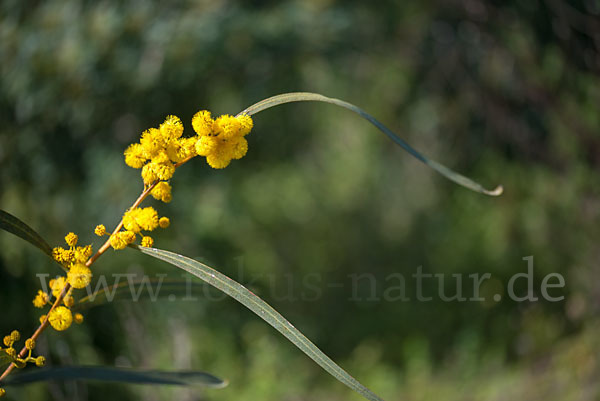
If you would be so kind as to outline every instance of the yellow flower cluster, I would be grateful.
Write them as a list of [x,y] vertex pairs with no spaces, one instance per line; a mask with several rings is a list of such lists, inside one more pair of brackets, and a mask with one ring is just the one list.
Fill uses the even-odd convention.
[[232,159],[240,159],[246,155],[248,148],[248,143],[245,137],[251,130],[253,126],[253,121],[248,115],[241,115],[236,117],[228,115],[223,115],[213,120],[209,111],[204,110],[198,112],[193,116],[192,123],[193,128],[198,135],[198,139],[195,145],[196,153],[201,156],[205,156],[208,164],[215,169],[221,169],[227,167],[230,163]]
[[[36,345],[34,339],[27,339],[25,343],[26,348],[28,351],[28,356],[24,358],[21,358],[14,347],[14,346],[21,338],[19,331],[15,330],[3,338],[4,349],[0,344],[0,360],[6,360],[19,369],[24,367],[28,363],[33,363],[40,367],[45,364],[45,359],[43,356],[33,357],[32,352]],[[1,388],[0,397],[5,395],[5,391]]]
[[[78,236],[73,233],[69,233],[65,238],[65,242],[69,245],[69,249],[65,249],[61,247],[54,248],[52,252],[54,259],[61,263],[64,267],[68,269],[67,277],[67,281],[73,288],[80,289],[86,287],[91,280],[92,274],[91,270],[85,264],[92,255],[92,249],[91,245],[83,246],[76,246],[78,241]],[[43,300],[44,295],[37,293],[40,298],[36,297],[37,303]],[[63,290],[60,287],[58,294]]]
[[[158,227],[165,228],[169,226],[169,219],[166,217],[159,218],[157,211],[153,207],[138,208],[136,207],[125,212],[123,218],[123,228],[125,229],[110,235],[110,245],[116,250],[124,249],[128,245],[133,243],[136,239],[137,235],[144,231],[152,231]],[[141,245],[145,247],[150,247],[155,243],[151,237],[142,235]],[[106,233],[104,226],[100,225],[95,229],[96,235],[105,235]]]
[[[51,294],[39,290],[33,301],[35,308],[42,308],[49,303],[51,297],[58,298],[62,295],[65,288],[69,286],[67,292],[63,295],[62,302],[65,306],[58,306],[52,309],[47,317],[50,324],[55,330],[60,331],[66,330],[71,324],[73,320],[73,316],[70,308],[74,305],[75,301],[72,295],[74,289],[80,289],[84,288],[91,282],[92,274],[91,269],[85,264],[91,256],[93,251],[91,245],[83,246],[76,246],[78,242],[78,237],[75,233],[70,233],[65,236],[65,241],[69,247],[68,249],[61,247],[54,248],[52,252],[53,258],[67,269],[67,275],[50,280],[49,285]],[[46,319],[45,314],[40,320],[43,323]],[[81,315],[81,321],[84,319]]]
[[127,148],[124,153],[126,164],[134,168],[142,168],[141,174],[144,181],[145,185],[150,185],[157,180],[167,180],[171,178],[175,170],[175,164],[181,162],[190,157],[195,156],[195,139],[182,137],[183,131],[183,125],[178,117],[174,116],[168,116],[158,129],[151,128],[143,132],[139,143],[134,143]]
[[[175,116],[168,116],[158,129],[151,128],[143,132],[139,143],[134,143],[127,148],[124,153],[126,164],[134,168],[142,168],[141,174],[145,184],[149,186],[156,181],[165,181],[171,178],[175,170],[175,164],[182,162],[197,155],[204,156],[211,167],[221,169],[228,166],[233,159],[240,159],[246,155],[248,148],[248,143],[245,137],[253,127],[253,122],[250,116],[246,115],[235,116],[225,115],[213,119],[209,111],[203,110],[194,115],[192,121],[193,128],[197,135],[193,137],[182,137],[183,131],[183,126],[180,119]],[[152,195],[157,199],[167,202],[171,200],[171,187],[167,184],[153,190]]]
[[[228,166],[233,159],[240,159],[247,153],[248,143],[245,137],[253,127],[253,120],[247,115],[236,116],[224,115],[213,120],[209,111],[203,110],[195,114],[192,120],[192,126],[197,135],[193,137],[182,137],[184,129],[181,119],[170,114],[158,128],[150,128],[142,133],[139,143],[131,144],[124,152],[126,165],[140,170],[145,187],[155,199],[167,203],[172,200],[172,188],[168,181],[172,178],[177,165],[198,155],[205,156],[208,164],[213,168],[220,169]],[[123,216],[123,230],[110,235],[110,244],[115,250],[123,249],[134,242],[140,231],[152,231],[158,226],[165,228],[169,226],[169,219],[165,217],[158,218],[157,212],[151,207],[129,209]],[[154,240],[148,236],[142,236],[141,245],[147,247],[153,246]],[[106,229],[102,224],[95,228],[96,235],[102,236],[106,234]]]

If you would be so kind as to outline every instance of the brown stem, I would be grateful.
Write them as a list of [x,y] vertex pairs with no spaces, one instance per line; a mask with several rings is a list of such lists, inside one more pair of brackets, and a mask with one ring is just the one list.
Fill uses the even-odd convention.
[[[60,303],[71,287],[70,284],[67,283],[60,295],[58,296],[44,320],[37,329],[31,337],[34,341],[38,338],[48,325],[48,319],[51,313]],[[12,362],[6,369],[0,377],[0,382],[17,366]],[[19,353],[18,357],[23,358],[27,354],[28,350],[26,347],[23,347]]]
[[[35,341],[48,326],[48,318],[53,310],[60,304],[64,297],[71,288],[70,284],[67,283],[60,295],[57,298],[43,321],[31,337]],[[133,209],[137,207],[143,202],[153,189],[160,181],[158,180],[146,187],[129,209]],[[91,258],[84,264],[89,267],[110,247],[110,237],[106,241]],[[0,377],[0,382],[9,375],[16,366],[14,363],[11,363],[2,374]],[[122,218],[112,233],[113,235],[119,232],[123,226],[123,220]],[[176,164],[175,163],[175,168],[179,167],[194,157],[195,156],[191,156]],[[24,346],[17,357],[23,358],[29,350]]]

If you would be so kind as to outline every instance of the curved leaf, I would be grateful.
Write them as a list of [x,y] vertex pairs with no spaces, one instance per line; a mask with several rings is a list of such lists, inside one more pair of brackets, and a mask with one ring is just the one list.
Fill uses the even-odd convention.
[[439,173],[450,180],[462,186],[483,194],[494,196],[500,195],[503,191],[502,186],[498,186],[493,190],[488,190],[478,183],[424,156],[371,115],[360,108],[350,103],[337,99],[324,96],[319,94],[306,92],[293,92],[274,96],[263,100],[247,108],[237,115],[243,114],[252,115],[272,107],[286,103],[306,101],[315,101],[333,104],[347,109],[359,115],[367,120],[396,143],[413,156]]
[[330,374],[338,380],[371,401],[383,401],[379,397],[351,376],[326,355],[279,313],[264,301],[242,285],[214,269],[202,263],[175,253],[154,248],[136,247],[141,252],[167,262],[188,272],[199,278],[225,293],[244,305],[277,330]]
[[3,380],[2,384],[7,386],[28,384],[42,381],[57,380],[65,381],[72,380],[80,380],[127,383],[134,384],[169,385],[188,386],[204,386],[216,388],[222,388],[226,386],[226,382],[208,373],[197,371],[178,371],[172,372],[166,371],[144,370],[95,366],[61,366],[33,370],[26,373],[12,375]]
[[50,256],[52,255],[52,249],[48,243],[34,230],[26,224],[16,217],[0,209],[0,228],[17,236],[27,241],[41,250],[46,254]]

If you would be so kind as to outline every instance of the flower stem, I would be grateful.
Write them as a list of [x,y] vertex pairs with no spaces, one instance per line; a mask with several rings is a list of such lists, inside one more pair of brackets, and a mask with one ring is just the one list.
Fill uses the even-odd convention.
[[[30,338],[35,341],[49,325],[48,321],[50,314],[55,308],[59,306],[65,296],[72,286],[67,283],[60,295],[56,299],[46,317]],[[137,207],[145,200],[152,190],[160,181],[156,180],[149,186],[145,188],[129,209],[133,209]],[[100,256],[106,252],[110,246],[110,235],[109,237],[93,256],[84,264],[87,266],[91,266]],[[5,370],[0,377],[0,383],[13,371],[16,365],[12,362]],[[112,234],[115,234],[119,232],[123,226],[123,221],[122,217],[120,221],[117,225]],[[24,346],[17,357],[23,358],[29,350]],[[175,164],[175,168],[177,168],[191,159],[193,156],[184,160],[179,163]]]

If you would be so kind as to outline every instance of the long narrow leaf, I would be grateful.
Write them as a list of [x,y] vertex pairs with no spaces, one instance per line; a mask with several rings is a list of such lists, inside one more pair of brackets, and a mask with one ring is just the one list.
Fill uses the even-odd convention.
[[281,333],[297,347],[338,380],[371,401],[383,401],[379,397],[351,376],[326,355],[280,314],[268,304],[242,285],[214,269],[202,263],[175,253],[154,248],[136,247],[142,252],[158,259],[165,261],[190,273],[206,282],[230,296],[252,311]]
[[27,241],[49,256],[52,254],[52,249],[48,243],[34,230],[26,224],[16,217],[0,209],[0,228],[17,236]]
[[18,218],[0,209],[0,228],[25,240],[39,249],[52,259],[62,270],[66,270],[64,266],[57,262],[52,256],[52,247],[34,230]]
[[5,379],[2,384],[7,386],[28,384],[43,381],[58,380],[62,381],[77,380],[112,382],[135,384],[193,386],[204,386],[216,388],[226,387],[226,382],[208,373],[197,371],[177,371],[173,372],[165,371],[141,370],[95,366],[59,366],[33,370],[26,373],[12,375]]
[[263,100],[247,108],[237,115],[243,114],[252,115],[272,107],[286,103],[308,101],[315,101],[333,104],[347,109],[359,115],[367,120],[410,154],[442,175],[452,181],[462,186],[483,194],[494,196],[500,195],[503,191],[502,186],[498,186],[493,190],[488,190],[478,183],[424,156],[371,115],[360,108],[350,103],[337,99],[324,96],[319,94],[306,92],[293,92],[274,96]]

